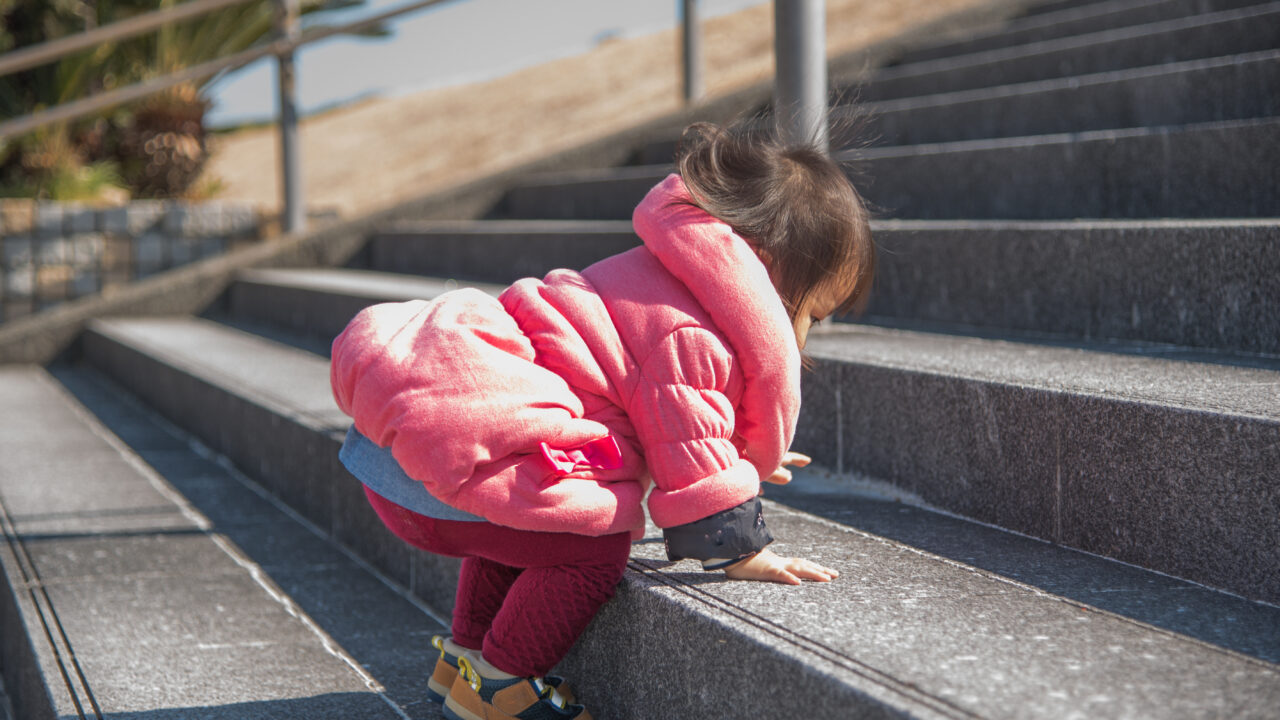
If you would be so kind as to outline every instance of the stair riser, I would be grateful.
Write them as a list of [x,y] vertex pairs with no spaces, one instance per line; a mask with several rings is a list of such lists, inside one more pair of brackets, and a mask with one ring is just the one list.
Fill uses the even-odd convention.
[[1250,123],[1211,125],[1157,132],[1101,132],[1079,137],[1055,136],[1027,144],[1007,143],[937,152],[870,153],[864,172],[872,180],[865,196],[890,217],[926,219],[988,219],[1276,217],[1280,215],[1280,196],[1275,191],[1280,179],[1280,120]]
[[[852,717],[877,720],[908,717],[940,720],[951,716],[900,694],[864,681],[878,697],[862,693],[831,679],[831,674],[848,673],[848,668],[834,667],[811,655],[803,658],[776,650],[785,644],[769,634],[769,625],[744,635],[741,620],[717,612],[638,573],[629,571],[614,599],[607,603],[556,671],[572,679],[576,693],[590,699],[589,709],[595,717],[625,718],[632,717],[692,718],[736,717],[739,709],[750,708],[749,717]],[[687,688],[715,688],[707,692],[688,692]]]
[[866,83],[853,92],[864,101],[877,101],[1012,84],[1267,50],[1280,47],[1280,7],[1268,6],[1210,16],[1221,18],[1201,24],[1164,29],[1141,26],[1108,33],[1093,42],[1086,41],[1091,36],[1064,39],[1023,49],[1013,48],[992,52],[997,57],[967,56],[966,62],[942,60],[890,68],[871,76]]
[[[39,622],[40,614],[27,588],[16,583],[21,577],[17,560],[7,545],[0,548],[0,568],[5,574],[0,584],[0,660],[5,688],[16,718],[36,720],[55,720],[66,717],[76,717],[76,709],[60,675],[59,667],[46,639],[44,626]],[[59,683],[52,687],[48,683]]]
[[374,270],[447,278],[506,283],[522,277],[541,277],[553,269],[568,267],[580,269],[608,256],[622,252],[639,244],[638,238],[628,231],[617,233],[473,233],[469,234],[393,232],[375,234],[369,240],[369,267]]
[[920,102],[898,102],[867,106],[873,117],[867,132],[880,145],[902,145],[1112,129],[1179,125],[1280,115],[1280,52],[1271,52],[1262,58],[1224,63],[1199,63],[1203,67],[1167,74],[1130,73],[1130,78],[1097,82],[1092,78],[1080,78],[1089,84],[1058,81],[1028,85],[1017,94],[985,93],[988,97],[947,102],[932,102],[933,98],[920,98]]
[[505,217],[518,218],[574,219],[589,220],[621,220],[630,218],[636,206],[649,190],[666,176],[666,170],[658,170],[650,175],[620,179],[597,176],[585,180],[563,182],[552,185],[524,185],[510,189],[503,199],[499,212]]
[[976,328],[997,332],[1047,333],[1086,340],[1133,340],[1235,352],[1280,354],[1280,316],[1273,310],[1280,293],[1280,223],[1263,225],[1119,227],[1102,225],[1058,226],[1047,228],[983,226],[937,229],[881,229],[876,236],[880,249],[876,283],[864,322],[894,326]]
[[1048,2],[1035,2],[1031,3],[1023,10],[1022,14],[1026,16],[1032,16],[1078,9],[1087,6],[1096,4],[1099,0],[1056,0]]
[[377,301],[369,298],[263,284],[253,282],[237,281],[229,287],[226,296],[226,311],[237,319],[271,326],[309,337],[330,341],[343,331],[352,317],[361,310]]
[[429,604],[447,614],[453,606],[458,561],[412,550],[387,531],[365,499],[361,484],[349,475],[338,459],[342,430],[320,427],[289,411],[226,392],[180,368],[165,363],[92,330],[84,338],[85,358],[164,416],[228,458],[277,497],[395,581],[412,589]]
[[1165,2],[1112,2],[1077,8],[1054,18],[1055,22],[1046,25],[1048,18],[1042,15],[1011,24],[1009,29],[970,40],[924,48],[906,53],[899,57],[896,64],[905,64],[992,50],[1076,35],[1080,35],[1123,27],[1159,22],[1181,17],[1236,9],[1261,4],[1260,0],[1169,0]]
[[[1280,215],[1280,197],[1273,191],[1280,181],[1280,119],[1150,132],[1100,132],[1077,138],[1053,136],[1029,142],[997,141],[979,146],[903,148],[867,151],[861,165],[868,182],[855,175],[855,181],[884,217],[922,219],[990,219],[1270,217]],[[662,168],[645,175],[632,174],[616,180],[600,173],[511,189],[503,202],[509,217],[626,219],[648,190],[666,174]]]
[[[1022,85],[859,105],[853,114],[867,114],[870,118],[865,131],[850,141],[869,141],[880,147],[1113,129],[1178,125],[1265,117],[1280,115],[1280,50],[1256,54],[1180,64],[1180,69],[1154,73],[1148,68],[1113,75],[1071,78]],[[663,141],[649,144],[636,156],[639,163],[654,165],[672,163],[677,142]],[[852,114],[848,108],[837,107],[831,112],[838,118]]]
[[887,481],[943,509],[1048,540],[1271,602],[1280,601],[1280,558],[1257,549],[1280,546],[1280,527],[1275,524],[1275,498],[1280,490],[1273,468],[1280,467],[1280,423],[958,378],[820,358],[819,368],[804,379],[805,403],[795,447],[821,463]]

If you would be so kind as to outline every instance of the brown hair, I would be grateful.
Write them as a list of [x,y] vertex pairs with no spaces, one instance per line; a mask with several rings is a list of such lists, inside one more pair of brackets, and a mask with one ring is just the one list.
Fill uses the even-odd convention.
[[813,144],[783,144],[771,134],[741,122],[727,128],[708,123],[694,123],[683,132],[677,151],[676,168],[698,207],[724,222],[768,259],[772,277],[793,322],[809,295],[826,282],[845,277],[851,292],[836,312],[843,315],[863,305],[874,276],[875,250],[871,235],[868,210],[841,166]]

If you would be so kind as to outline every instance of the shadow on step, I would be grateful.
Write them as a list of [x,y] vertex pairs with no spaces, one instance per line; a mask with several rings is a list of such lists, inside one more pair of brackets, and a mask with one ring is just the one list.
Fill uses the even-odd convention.
[[1280,608],[1254,602],[1162,574],[950,516],[899,503],[839,494],[807,493],[797,488],[768,488],[767,499],[825,518],[855,531],[877,536],[978,569],[995,577],[1050,593],[1079,604],[1083,608],[1103,611],[1270,662],[1280,662]]
[[[207,534],[223,542],[264,584],[274,588],[330,638],[384,688],[386,696],[415,720],[439,718],[438,710],[425,700],[422,679],[431,673],[437,654],[430,644],[430,636],[446,630],[421,607],[388,586],[332,543],[296,520],[237,477],[235,473],[196,452],[188,442],[96,371],[84,368],[61,366],[49,369],[68,391],[188,502],[210,525],[207,530],[150,531],[136,535]],[[300,717],[405,718],[376,694],[333,693],[319,696],[196,708],[179,708],[106,716],[112,718],[163,720],[170,718],[287,718]],[[284,678],[282,688],[293,687]]]
[[244,720],[250,718],[351,718],[390,719],[399,717],[389,705],[374,693],[330,693],[308,697],[287,698],[274,700],[234,703],[217,706],[184,707],[114,713],[108,712],[101,716],[105,720],[190,720],[195,717],[204,720]]

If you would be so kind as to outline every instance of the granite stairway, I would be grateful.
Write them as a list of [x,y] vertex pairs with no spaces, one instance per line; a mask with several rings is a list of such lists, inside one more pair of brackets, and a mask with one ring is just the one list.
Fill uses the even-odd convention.
[[[1280,4],[1219,0],[1081,0],[1035,5],[997,27],[905,51],[857,85],[880,141],[862,150],[837,150],[879,211],[880,277],[867,314],[815,329],[797,448],[821,465],[765,496],[778,551],[809,556],[843,571],[838,582],[790,587],[734,582],[664,558],[656,529],[637,545],[621,588],[561,667],[598,718],[818,716],[952,718],[1273,717],[1280,700],[1280,193]],[[637,165],[545,174],[519,180],[485,218],[403,221],[374,231],[349,267],[245,270],[201,316],[117,317],[92,321],[70,357],[52,365],[0,367],[0,523],[8,590],[0,596],[5,686],[19,718],[438,718],[424,694],[431,634],[447,624],[457,564],[410,550],[384,532],[335,456],[347,423],[328,395],[327,343],[357,310],[372,303],[433,296],[463,284],[495,292],[512,279],[590,263],[636,244],[626,218],[641,195],[669,171],[671,140],[636,148]]]

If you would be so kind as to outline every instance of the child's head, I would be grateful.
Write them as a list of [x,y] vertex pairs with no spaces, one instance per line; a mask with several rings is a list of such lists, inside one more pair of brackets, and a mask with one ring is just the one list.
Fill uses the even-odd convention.
[[753,246],[766,265],[795,327],[798,343],[803,347],[811,321],[831,315],[848,313],[864,300],[873,279],[875,259],[868,212],[843,169],[826,154],[811,146],[784,145],[763,133],[742,127],[727,129],[700,122],[687,128],[682,138],[675,167],[700,208],[724,222]]

